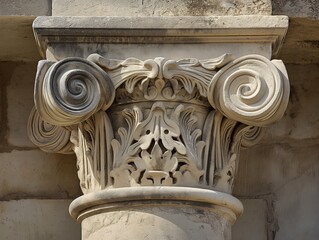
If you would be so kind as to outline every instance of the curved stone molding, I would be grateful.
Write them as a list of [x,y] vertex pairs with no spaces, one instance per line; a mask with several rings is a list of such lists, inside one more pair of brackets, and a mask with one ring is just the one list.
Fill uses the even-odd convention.
[[[206,189],[177,187],[130,187],[126,188],[110,189],[88,194],[80,197],[73,201],[69,208],[71,216],[81,223],[82,229],[82,237],[89,240],[100,239],[114,239],[114,233],[120,240],[129,239],[163,239],[168,238],[176,240],[195,239],[205,240],[203,239],[230,240],[231,232],[231,226],[242,213],[243,207],[240,201],[231,195]],[[123,233],[119,234],[122,229],[126,229]]]
[[[109,77],[105,72],[92,62],[79,58],[68,58],[52,64],[49,68],[44,65],[40,66],[39,72],[37,76],[35,87],[35,101],[36,107],[43,119],[49,123],[60,126],[70,126],[81,122],[87,119],[101,109],[105,110],[112,104],[114,97],[114,87]],[[44,75],[43,68],[47,69]]]
[[30,140],[44,151],[48,152],[65,153],[73,153],[72,146],[70,141],[71,131],[63,127],[53,125],[44,121],[40,116],[37,110],[33,108],[30,114],[28,125],[28,133]]
[[82,220],[84,215],[92,214],[92,210],[96,209],[97,211],[106,206],[103,204],[110,204],[110,207],[116,207],[114,203],[120,203],[137,202],[138,200],[143,201],[147,200],[152,201],[164,200],[167,201],[178,201],[191,202],[204,203],[226,208],[232,213],[232,221],[234,222],[243,212],[243,205],[238,199],[228,194],[205,189],[181,187],[129,187],[127,188],[103,190],[95,193],[91,193],[80,197],[73,201],[69,207],[70,215],[74,218],[80,221]]
[[281,118],[288,103],[289,89],[289,85],[288,80],[273,63],[263,56],[255,55],[247,55],[233,61],[222,68],[218,72],[213,78],[208,89],[208,100],[216,110],[217,109],[227,117],[250,125],[259,126],[267,125],[279,120]]

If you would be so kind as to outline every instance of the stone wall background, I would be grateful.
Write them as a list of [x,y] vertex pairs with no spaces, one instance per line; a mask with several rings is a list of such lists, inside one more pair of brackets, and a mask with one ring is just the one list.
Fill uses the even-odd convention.
[[[234,193],[244,204],[245,212],[235,225],[233,231],[233,240],[317,240],[319,236],[319,164],[319,0],[272,0],[273,14],[283,14],[291,17],[290,26],[283,49],[278,57],[285,62],[291,82],[291,94],[288,109],[282,121],[269,128],[260,144],[242,152]],[[39,150],[28,140],[26,126],[29,113],[33,105],[33,85],[37,62],[40,58],[33,38],[31,25],[35,15],[50,15],[58,10],[60,0],[1,0],[0,8],[0,122],[0,239],[52,240],[59,239],[80,240],[80,225],[76,224],[68,214],[68,204],[81,193],[78,184],[74,155],[46,154]],[[77,5],[86,4],[100,3],[98,0],[90,1],[80,0]],[[73,4],[70,0],[64,4]]]

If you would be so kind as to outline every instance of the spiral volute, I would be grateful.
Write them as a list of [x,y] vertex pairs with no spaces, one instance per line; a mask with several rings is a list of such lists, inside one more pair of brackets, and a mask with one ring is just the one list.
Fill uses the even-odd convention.
[[39,147],[44,151],[48,152],[69,153],[73,153],[72,149],[72,145],[70,141],[71,131],[63,127],[53,125],[44,121],[40,116],[37,110],[33,108],[30,115],[28,125],[28,134],[30,139],[35,145]]
[[105,71],[95,64],[87,60],[79,58],[67,58],[54,64],[49,68],[44,77],[40,77],[36,80],[35,91],[37,94],[35,97],[35,104],[40,116],[47,122],[59,126],[68,126],[76,124],[85,120],[101,109],[105,110],[113,103],[115,92],[113,84]]
[[277,66],[265,57],[258,55],[247,55],[231,62],[219,70],[212,80],[208,88],[208,99],[211,105],[227,117],[246,124],[256,126],[262,126],[270,124],[280,119],[283,114],[288,102],[289,92],[289,87],[288,80],[277,67]]

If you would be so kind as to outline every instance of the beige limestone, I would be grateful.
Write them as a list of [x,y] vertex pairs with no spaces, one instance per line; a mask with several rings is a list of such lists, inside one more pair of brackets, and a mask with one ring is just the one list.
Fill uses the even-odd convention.
[[187,0],[177,0],[173,1],[167,0],[158,1],[154,0],[119,0],[115,1],[109,0],[95,0],[91,1],[77,0],[70,0],[66,1],[60,0],[53,0],[52,5],[52,15],[55,16],[193,16],[216,15],[246,15],[250,14],[271,15],[271,0],[263,0],[259,1],[247,0],[224,1],[220,0],[201,0],[197,1]]
[[[291,93],[291,101],[288,107],[288,112],[283,120],[270,129],[275,132],[268,136],[266,142],[280,142],[284,144],[292,144],[291,147],[280,147],[274,152],[280,156],[280,161],[275,155],[274,163],[270,163],[271,167],[267,167],[270,157],[274,157],[272,153],[273,146],[266,147],[267,151],[263,151],[263,146],[258,146],[256,150],[250,148],[254,153],[248,155],[246,150],[241,158],[239,170],[249,164],[253,164],[251,171],[244,174],[239,173],[237,179],[246,179],[242,182],[249,202],[254,202],[256,197],[261,198],[271,196],[273,189],[278,185],[278,179],[283,179],[283,174],[287,171],[295,174],[288,174],[287,181],[280,182],[279,186],[285,186],[283,193],[277,196],[273,196],[275,205],[279,204],[277,208],[273,210],[277,215],[273,220],[259,212],[264,209],[263,204],[259,205],[258,212],[252,212],[248,218],[253,222],[246,222],[238,228],[234,226],[233,238],[236,239],[237,233],[251,232],[251,235],[247,234],[245,240],[253,240],[267,238],[263,230],[256,233],[252,232],[256,227],[252,224],[257,224],[257,229],[263,224],[268,228],[267,222],[275,224],[277,216],[279,220],[279,231],[273,228],[273,235],[268,239],[277,238],[283,240],[299,240],[305,237],[316,240],[319,234],[316,224],[318,220],[316,196],[318,187],[317,173],[315,164],[318,158],[316,151],[318,142],[316,119],[318,114],[316,103],[319,95],[316,90],[318,81],[316,79],[319,59],[318,48],[318,22],[304,18],[308,17],[315,17],[314,11],[318,11],[319,7],[316,7],[317,1],[279,0],[273,0],[273,13],[303,17],[303,18],[290,17],[290,27],[281,54],[278,58],[287,63],[295,63],[286,65],[291,81],[297,91]],[[18,16],[6,22],[2,21],[0,31],[1,39],[0,43],[1,47],[0,56],[1,61],[32,61],[39,59],[38,52],[32,39],[24,41],[25,36],[33,37],[31,26],[32,19],[22,26]],[[59,226],[60,231],[55,231],[50,235],[54,240],[55,235],[60,237],[62,232],[68,237],[72,229]],[[6,68],[6,63],[1,62],[1,82],[7,80],[7,74],[10,70]],[[245,213],[238,221],[239,225],[241,220],[246,218],[246,214],[250,214],[250,203],[242,199],[245,209]],[[50,220],[42,215],[37,215],[38,220],[50,227]],[[11,229],[10,240],[21,230],[16,228],[20,224]],[[66,214],[60,215],[59,222],[70,218]],[[23,157],[22,153],[9,161],[13,162]],[[31,239],[43,239],[41,235],[34,235]],[[73,173],[75,169],[70,166],[65,170]],[[76,228],[77,234],[74,239],[79,239],[80,229]],[[7,131],[2,124],[1,136]],[[2,122],[6,123],[5,115],[1,113]],[[37,5],[32,5],[32,11],[37,11]],[[25,219],[30,215],[22,215],[19,220]],[[261,196],[258,186],[265,190]],[[18,206],[19,201],[14,201],[10,204]],[[303,91],[303,84],[307,82],[306,91]],[[16,208],[16,212],[23,212],[22,208]],[[296,187],[303,194],[296,194]],[[260,173],[266,176],[259,180]],[[77,180],[73,179],[74,185],[78,184]],[[26,199],[34,196],[26,194]],[[13,5],[15,1],[11,0],[9,5]],[[292,154],[289,153],[293,147],[295,149]],[[238,194],[237,184],[234,191]],[[251,174],[252,178],[247,178],[247,174]],[[26,79],[21,75],[21,82]],[[311,104],[306,104],[309,97]],[[314,146],[307,148],[298,146]],[[19,171],[23,171],[23,167],[19,167]],[[19,66],[20,62],[12,63]],[[33,1],[23,1],[24,4]],[[0,108],[6,109],[6,104]],[[297,115],[297,121],[292,115]],[[5,88],[1,88],[2,95]],[[6,26],[11,26],[8,31]],[[1,141],[1,147],[5,144]],[[51,183],[47,183],[50,189]],[[44,239],[50,239],[46,235]],[[282,171],[273,170],[276,168]],[[16,33],[26,33],[26,35]],[[23,234],[23,239],[27,238]],[[300,11],[301,4],[303,9]],[[261,153],[264,157],[260,158]],[[314,63],[309,65],[303,64]]]
[[184,58],[189,58],[183,50],[183,44],[187,48],[189,53],[200,59],[211,58],[227,53],[232,54],[236,57],[249,54],[258,54],[270,58],[278,53],[281,46],[288,27],[288,18],[284,16],[251,16],[231,16],[192,17],[188,16],[182,17],[69,17],[40,17],[36,19],[33,26],[36,33],[36,38],[43,57],[54,61],[76,56],[84,58],[93,53],[97,53],[118,59],[123,59],[131,57],[146,58],[164,57],[173,59]]
[[[266,195],[280,190],[280,189],[294,179],[298,178],[308,171],[316,166],[319,155],[318,142],[308,142],[302,147],[304,139],[295,143],[267,144],[263,144],[253,147],[248,150],[242,151],[241,160],[238,171],[238,177],[235,183],[234,194],[237,196],[247,196]],[[309,183],[309,186],[316,188],[316,181]],[[244,178],[249,174],[251,178]],[[295,196],[293,192],[291,196]]]
[[291,86],[290,102],[285,115],[281,121],[273,125],[267,132],[264,139],[265,142],[277,141],[282,142],[286,142],[298,140],[309,140],[316,139],[319,135],[319,103],[318,99],[319,89],[318,75],[319,71],[319,64],[302,65],[294,64],[287,66],[287,70],[290,74]]
[[[35,108],[30,115],[28,131],[31,141],[45,151],[67,153],[74,151],[77,157],[78,174],[83,195],[72,202],[69,213],[82,224],[82,239],[89,240],[102,238],[125,239],[130,235],[134,238],[157,239],[163,237],[163,229],[167,229],[165,234],[175,240],[189,238],[231,240],[230,227],[241,213],[242,207],[238,200],[231,196],[241,146],[249,147],[259,140],[262,132],[261,128],[279,120],[287,107],[289,92],[288,77],[283,62],[268,59],[279,50],[287,28],[287,17],[263,17],[243,16],[239,17],[166,17],[157,18],[115,17],[45,17],[37,18],[34,25],[37,40],[42,52],[49,59],[39,62],[35,85]],[[159,54],[158,44],[179,44],[180,51],[186,51],[183,44],[191,43],[188,50],[209,42],[211,50],[218,49],[224,53],[214,58],[197,59],[192,56],[178,60],[176,51],[171,52],[172,59],[166,57],[167,49]],[[139,44],[149,44],[149,51],[156,56],[152,60],[141,50],[141,59],[133,57],[110,59],[105,48],[119,43],[133,49]],[[239,57],[238,43],[248,54],[251,50],[251,42],[259,46],[257,54],[249,54]],[[152,224],[146,226],[143,231],[138,230],[138,223],[144,219],[157,226],[152,231]],[[206,210],[194,213],[186,206],[188,202]],[[79,53],[91,55],[76,57],[67,55],[78,50],[81,43],[83,48]],[[126,233],[116,234],[122,228],[126,229]],[[132,201],[132,208],[127,208],[127,203]],[[105,219],[112,219],[109,225]]]
[[319,154],[313,154],[317,161],[310,167],[298,174],[298,177],[293,178],[276,191],[277,200],[275,203],[276,212],[278,217],[278,221],[279,229],[276,236],[278,239],[287,240],[312,239],[317,239],[319,235],[318,231],[318,227],[319,215],[318,217],[319,208],[317,201],[319,194],[318,190],[319,174],[319,166],[318,162]]
[[131,15],[163,16],[182,15],[231,15],[254,14],[269,15],[272,13],[276,15],[287,15],[290,17],[317,18],[319,17],[318,11],[319,7],[317,1],[309,0],[300,1],[298,0],[279,0],[245,1],[241,0],[231,1],[194,1],[190,0],[182,1],[183,0],[175,1],[165,0],[161,1],[149,0],[133,0],[125,1],[123,0],[114,2],[110,0],[105,1],[99,0],[88,1],[80,0],[70,0],[66,1],[60,0],[31,0],[27,1],[19,0],[1,0],[0,15],[31,15],[35,16],[52,15],[90,16],[94,15],[109,16],[120,15],[124,16]]
[[2,0],[1,3],[0,11],[0,15],[29,15],[36,16],[51,15],[51,0],[27,0],[29,1],[21,0]]
[[319,2],[315,0],[302,0],[304,1],[296,0],[272,0],[273,15],[274,14],[284,14],[290,16],[288,17],[310,18],[314,18],[319,19]]
[[28,197],[37,198],[72,198],[76,197],[80,194],[80,190],[78,186],[75,166],[74,156],[44,153],[38,150],[26,151],[17,151],[15,150],[9,153],[0,153],[0,186],[0,200],[20,199]]
[[17,64],[11,63],[7,63],[5,67],[1,68],[1,71],[11,72],[10,76],[8,76],[6,85],[6,97],[7,107],[6,111],[7,117],[8,131],[7,136],[8,144],[12,146],[25,147],[35,147],[30,140],[27,133],[28,112],[30,112],[34,104],[33,97],[34,82],[34,78],[36,71],[36,62],[31,62],[29,63],[21,63]]
[[178,202],[176,204],[153,206],[148,206],[148,204],[143,204],[141,208],[137,206],[129,207],[123,207],[119,210],[109,211],[88,217],[82,221],[82,235],[83,239],[91,240],[100,239],[114,239],[118,240],[135,239],[142,239],[149,240],[160,239],[191,240],[195,239],[202,240],[231,240],[230,226],[231,224],[223,212],[218,213],[218,209],[207,208],[202,206],[185,206]]
[[31,199],[27,199],[25,200],[20,200],[4,201],[0,202],[0,238],[3,240],[33,240],[37,239],[46,240],[59,240],[63,239],[74,240],[79,240],[81,237],[80,230],[80,226],[70,219],[67,213],[67,210],[70,200]]
[[268,224],[267,219],[267,202],[263,199],[250,199],[240,198],[240,200],[243,204],[245,210],[243,214],[234,225],[232,229],[232,240],[268,240],[267,235],[267,228]]
[[[137,187],[119,188],[104,190],[83,195],[71,203],[70,208],[70,212],[73,217],[82,223],[82,235],[83,239],[99,239],[103,238],[118,239],[126,239],[130,236],[134,239],[159,239],[164,238],[181,240],[184,239],[221,239],[231,239],[230,227],[242,211],[242,204],[235,198],[228,194],[196,188],[170,187],[153,187]],[[119,233],[121,228],[125,228],[125,232]]]
[[34,40],[34,36],[32,30],[32,23],[35,17],[31,16],[0,16],[0,33],[1,37],[0,46],[0,61],[37,61],[41,58],[38,51]]
[[290,18],[290,25],[284,45],[280,53],[280,58],[284,59],[286,63],[304,64],[317,63],[319,62],[319,50],[318,46],[319,40],[319,21],[315,19],[299,18]]
[[[29,136],[34,143],[46,151],[68,153],[73,149],[77,155],[80,184],[84,193],[93,192],[104,188],[153,185],[171,185],[205,187],[230,193],[235,175],[240,145],[248,146],[254,142],[260,132],[258,127],[267,125],[281,118],[287,105],[289,91],[288,80],[283,64],[278,61],[270,61],[266,58],[258,55],[249,55],[233,60],[232,56],[226,54],[215,59],[199,60],[193,58],[176,61],[163,58],[148,59],[144,61],[133,58],[122,60],[107,59],[97,54],[91,54],[87,60],[79,58],[67,58],[55,63],[48,61],[40,63],[35,85],[35,101],[36,111],[31,112],[29,124]],[[208,146],[212,146],[223,153],[210,153]],[[202,108],[195,109],[195,104]],[[112,108],[105,112],[111,104]],[[129,123],[125,130],[125,122]],[[85,134],[91,134],[90,139]],[[180,163],[185,166],[179,168]],[[90,158],[94,161],[92,166]]]

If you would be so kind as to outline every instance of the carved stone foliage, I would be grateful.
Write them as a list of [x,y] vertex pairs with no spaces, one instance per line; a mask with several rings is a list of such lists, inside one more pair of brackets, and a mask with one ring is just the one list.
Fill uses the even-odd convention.
[[121,127],[118,131],[120,141],[113,139],[112,144],[114,154],[114,165],[111,173],[115,187],[137,185],[198,185],[202,176],[201,156],[201,152],[205,144],[203,141],[198,141],[202,131],[198,129],[193,130],[192,126],[196,118],[193,114],[192,109],[185,109],[182,104],[177,106],[168,117],[166,109],[162,103],[155,103],[147,117],[143,118],[143,114],[139,108],[129,109],[125,109],[124,114],[129,127],[126,129]]
[[289,90],[287,77],[282,64],[278,62],[272,62],[262,56],[252,55],[235,59],[227,54],[211,60],[183,59],[178,61],[159,58],[144,61],[132,58],[124,60],[110,60],[94,53],[86,59],[68,58],[57,62],[43,61],[39,63],[35,87],[35,108],[30,115],[29,126],[29,134],[32,141],[45,151],[65,153],[76,152],[78,172],[81,187],[84,193],[110,188],[137,186],[187,186],[213,189],[225,192],[231,192],[236,171],[241,146],[248,146],[257,141],[261,134],[261,127],[279,119],[287,104]]

